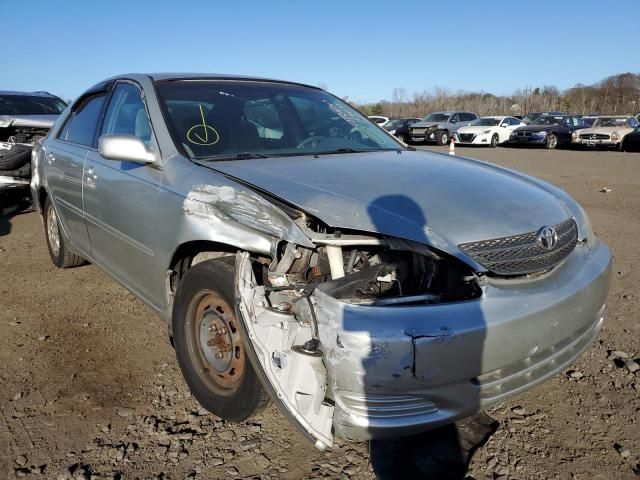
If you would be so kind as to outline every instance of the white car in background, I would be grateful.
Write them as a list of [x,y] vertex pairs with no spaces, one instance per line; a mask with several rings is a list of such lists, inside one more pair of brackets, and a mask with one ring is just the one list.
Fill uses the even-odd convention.
[[455,134],[455,139],[456,143],[462,144],[485,145],[495,147],[500,144],[509,140],[512,131],[521,126],[525,125],[521,120],[510,116],[487,116],[479,119],[469,126],[460,128]]
[[368,117],[368,118],[379,126],[381,127],[383,126],[389,121],[389,117],[373,115],[369,116]]

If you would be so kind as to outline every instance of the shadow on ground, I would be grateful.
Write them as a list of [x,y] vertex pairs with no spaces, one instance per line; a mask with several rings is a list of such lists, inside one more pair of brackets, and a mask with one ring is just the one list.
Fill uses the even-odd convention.
[[11,233],[11,218],[17,215],[34,211],[33,205],[29,196],[25,196],[24,194],[6,193],[0,193],[0,237],[8,235]]
[[374,440],[370,442],[370,458],[375,474],[379,480],[403,479],[408,480],[416,479],[461,480],[465,478],[471,458],[476,450],[485,444],[498,427],[499,423],[486,414],[482,413],[467,419],[417,435],[391,440]]

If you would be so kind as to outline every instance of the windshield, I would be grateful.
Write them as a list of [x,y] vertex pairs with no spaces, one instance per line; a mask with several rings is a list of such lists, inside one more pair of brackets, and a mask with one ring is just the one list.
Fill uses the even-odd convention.
[[627,126],[627,118],[602,117],[600,117],[594,122],[593,127],[616,127]]
[[473,125],[478,126],[495,126],[499,125],[500,121],[500,119],[493,118],[487,117],[483,117],[485,118],[480,118],[480,119],[473,123]]
[[395,150],[402,148],[396,141],[349,105],[324,91],[308,87],[271,82],[254,81],[204,80],[159,81],[158,86],[159,96],[167,114],[167,120],[175,140],[192,159],[248,158],[362,151]]
[[52,97],[36,95],[0,95],[0,115],[58,115],[66,108],[66,104],[60,99],[56,97]]
[[532,125],[562,125],[563,117],[561,116],[555,116],[543,115],[534,120],[531,124]]
[[423,121],[428,122],[447,122],[451,116],[450,114],[440,113],[433,113],[424,117]]

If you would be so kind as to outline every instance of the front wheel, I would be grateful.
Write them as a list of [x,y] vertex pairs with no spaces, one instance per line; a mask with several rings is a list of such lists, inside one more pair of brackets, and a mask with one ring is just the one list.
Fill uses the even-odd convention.
[[178,288],[172,315],[173,339],[179,366],[193,396],[206,409],[223,419],[231,421],[243,421],[265,408],[269,402],[269,398],[249,360],[236,316],[235,305],[235,271],[233,257],[200,262],[187,271]]
[[556,135],[554,134],[549,134],[547,137],[546,143],[545,145],[547,149],[555,149],[558,145],[558,139]]
[[441,130],[437,132],[435,136],[437,145],[443,146],[447,144],[449,141],[449,132],[445,130]]
[[494,134],[491,139],[490,147],[492,148],[496,148],[498,144],[499,140],[498,134]]

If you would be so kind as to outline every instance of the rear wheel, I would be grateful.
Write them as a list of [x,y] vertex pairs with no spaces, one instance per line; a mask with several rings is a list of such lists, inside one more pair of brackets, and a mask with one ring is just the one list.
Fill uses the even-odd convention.
[[556,135],[552,133],[547,136],[546,144],[545,145],[547,149],[555,149],[558,145],[558,139]]
[[449,141],[449,132],[446,130],[441,130],[437,132],[436,132],[435,136],[436,140],[436,143],[441,146],[446,145]]
[[492,148],[496,148],[498,144],[499,140],[498,134],[494,134],[491,139],[491,141],[490,145]]
[[206,409],[225,420],[242,421],[264,409],[269,404],[269,398],[248,358],[236,315],[235,306],[235,271],[233,257],[200,262],[188,270],[178,288],[172,316],[173,339],[180,368],[195,399]]
[[82,265],[86,262],[83,258],[69,251],[68,247],[68,243],[62,232],[57,214],[50,197],[47,197],[44,205],[44,213],[45,235],[50,256],[54,265],[60,268],[70,268]]

